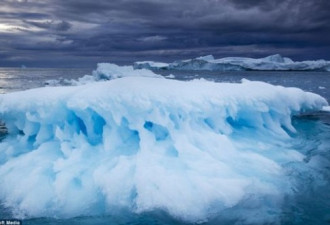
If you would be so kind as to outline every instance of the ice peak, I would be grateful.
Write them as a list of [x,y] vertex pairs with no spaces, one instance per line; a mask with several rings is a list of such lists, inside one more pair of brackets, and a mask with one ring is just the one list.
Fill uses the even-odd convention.
[[273,54],[275,55],[271,55],[264,58],[264,60],[267,60],[272,62],[283,63],[285,62],[284,58],[279,54]]
[[207,61],[211,61],[215,59],[213,55],[207,55],[205,56],[197,57],[196,59]]

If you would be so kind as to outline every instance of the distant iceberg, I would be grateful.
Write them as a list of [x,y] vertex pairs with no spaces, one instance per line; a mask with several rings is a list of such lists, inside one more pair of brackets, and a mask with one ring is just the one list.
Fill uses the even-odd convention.
[[[258,59],[239,57],[228,57],[219,59],[215,59],[212,55],[203,56],[192,59],[176,61],[172,63],[168,63],[149,61],[136,62],[131,66],[121,66],[111,63],[98,63],[96,70],[93,71],[91,75],[86,75],[76,80],[74,79],[69,80],[67,79],[54,79],[45,81],[43,85],[48,86],[75,85],[87,84],[87,83],[110,80],[125,77],[147,77],[164,78],[163,76],[156,74],[158,70],[185,70],[200,71],[204,70],[209,71],[244,71],[248,70],[271,71],[330,71],[330,61],[321,60],[311,61],[294,62],[289,58],[277,54],[266,57]],[[173,78],[175,75],[171,75],[164,77],[167,78]]]
[[114,65],[100,64],[92,77],[87,78],[83,81],[98,79],[113,80],[102,82],[91,82],[85,85],[66,87],[48,87],[7,94],[0,96],[0,118],[6,124],[7,133],[0,145],[0,201],[3,206],[11,210],[15,218],[53,217],[60,218],[95,215],[106,215],[123,210],[135,213],[151,212],[155,210],[162,210],[174,217],[190,222],[201,222],[218,213],[229,216],[239,216],[251,224],[270,224],[279,219],[281,204],[285,197],[294,193],[294,179],[287,170],[297,164],[295,168],[305,168],[304,155],[291,147],[289,143],[296,131],[291,122],[291,116],[304,112],[319,110],[329,105],[323,97],[294,88],[286,88],[265,83],[244,80],[240,83],[216,83],[204,80],[180,81],[156,78],[150,70],[133,71],[132,67],[119,67]]
[[163,70],[198,70],[221,71],[236,71],[253,70],[276,71],[330,71],[330,61],[321,60],[296,62],[287,57],[283,57],[279,54],[275,54],[267,57],[258,59],[242,57],[229,57],[218,59],[216,59],[211,55],[200,57],[194,59],[182,60],[176,61],[168,64],[164,63],[148,61],[144,62],[134,62],[134,68],[139,69],[146,68],[144,69]]
[[167,69],[169,66],[169,64],[167,63],[158,62],[148,61],[143,61],[139,62],[135,62],[134,65],[134,69]]

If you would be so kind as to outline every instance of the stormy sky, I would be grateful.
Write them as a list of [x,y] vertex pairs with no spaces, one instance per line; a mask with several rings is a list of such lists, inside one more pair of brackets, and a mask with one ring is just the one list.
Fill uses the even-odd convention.
[[0,0],[0,66],[18,66],[67,67],[93,67],[98,62],[114,62],[120,64],[129,64],[135,61],[150,60],[170,62],[179,59],[183,59],[212,54],[217,58],[231,56],[263,57],[272,54],[278,53],[296,60],[315,59],[325,59],[330,60],[330,0],[324,0],[146,0]]

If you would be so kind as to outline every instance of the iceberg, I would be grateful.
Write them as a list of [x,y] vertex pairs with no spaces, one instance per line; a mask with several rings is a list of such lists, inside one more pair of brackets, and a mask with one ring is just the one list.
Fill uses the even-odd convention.
[[132,66],[119,66],[115,64],[109,63],[98,63],[96,70],[92,71],[92,75],[85,75],[76,80],[74,79],[68,80],[70,79],[54,79],[45,81],[44,84],[46,86],[62,86],[81,85],[94,82],[102,81],[106,81],[119,78],[128,77],[144,77],[165,78],[162,76],[154,73],[148,69],[140,68],[142,69],[137,69]]
[[167,69],[169,65],[168,63],[157,62],[149,61],[141,61],[139,62],[135,62],[133,65],[134,69],[151,69],[158,70]]
[[167,64],[163,63],[158,63],[149,61],[144,63],[138,62],[134,64],[134,68],[142,69],[141,68],[157,70],[161,69],[174,70],[198,70],[221,71],[239,71],[250,70],[277,71],[330,71],[330,61],[321,60],[296,62],[287,57],[283,57],[279,54],[275,54],[267,57],[258,59],[243,57],[228,57],[224,58],[216,59],[211,55],[200,57],[193,59],[175,61],[175,62]]
[[[248,70],[273,71],[330,71],[330,61],[321,60],[311,61],[294,62],[289,58],[276,54],[263,58],[257,59],[241,57],[228,57],[219,59],[215,59],[212,55],[203,56],[192,59],[176,61],[172,63],[168,63],[149,61],[144,61],[136,62],[131,66],[120,66],[110,63],[98,63],[96,70],[92,71],[92,74],[81,77],[77,80],[71,79],[71,80],[60,78],[62,79],[54,79],[45,81],[44,86],[79,85],[100,81],[105,81],[125,77],[146,77],[165,78],[161,75],[155,73],[160,70],[166,70],[207,71],[244,71]],[[171,79],[175,75],[164,77]]]
[[[0,203],[11,211],[15,218],[53,217],[60,218],[95,215],[110,215],[121,210],[136,213],[151,212],[155,210],[161,210],[176,218],[189,222],[204,221],[216,214],[231,216],[240,215],[247,221],[264,224],[278,219],[281,202],[294,192],[294,183],[286,171],[286,165],[294,162],[304,167],[304,155],[288,144],[296,131],[291,122],[291,116],[312,111],[316,111],[328,106],[326,100],[318,95],[295,88],[289,88],[245,80],[240,83],[216,83],[203,80],[183,81],[160,79],[147,70],[134,70],[130,67],[121,67],[101,63],[91,79],[118,78],[102,82],[91,82],[77,86],[47,87],[0,95],[0,118],[6,126],[6,134],[0,143]],[[264,217],[259,218],[261,210]]]

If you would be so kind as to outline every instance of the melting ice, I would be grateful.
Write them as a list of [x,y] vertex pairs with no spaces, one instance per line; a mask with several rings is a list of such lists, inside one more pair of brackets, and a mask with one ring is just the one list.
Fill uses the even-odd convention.
[[[45,217],[68,218],[85,215],[110,215],[115,211],[122,210],[137,213],[161,210],[178,219],[189,222],[204,221],[219,214],[225,217],[241,216],[246,221],[264,223],[277,221],[284,198],[293,194],[295,184],[287,174],[286,165],[293,162],[303,165],[304,155],[291,147],[290,142],[296,131],[291,122],[291,117],[300,113],[319,110],[328,105],[325,99],[315,94],[306,92],[296,88],[288,88],[244,80],[240,84],[221,83],[199,80],[185,82],[160,78],[148,70],[133,70],[131,66],[122,68],[104,63],[93,75],[80,80],[78,86],[42,88],[8,94],[0,96],[0,119],[5,123],[8,133],[0,145],[0,201],[16,217],[22,218]],[[111,78],[120,78],[101,82],[87,82],[101,79],[104,74]]]

